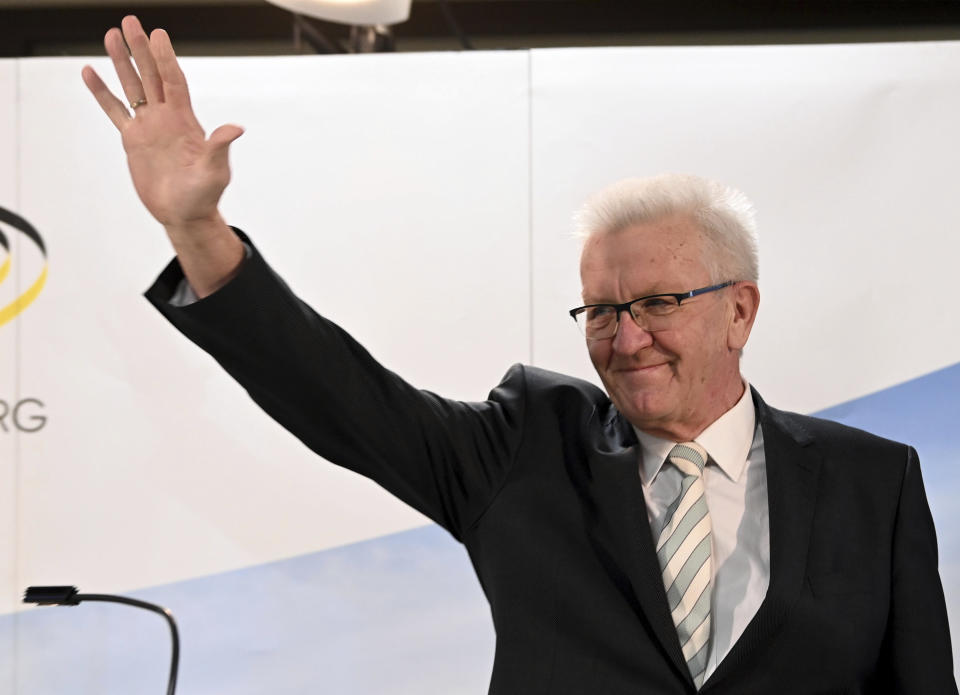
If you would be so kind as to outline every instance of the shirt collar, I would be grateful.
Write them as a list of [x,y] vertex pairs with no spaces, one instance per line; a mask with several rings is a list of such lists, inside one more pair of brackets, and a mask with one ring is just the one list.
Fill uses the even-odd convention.
[[[755,433],[756,417],[749,384],[744,381],[744,393],[735,405],[711,424],[694,440],[706,450],[711,460],[734,482],[738,480],[745,467]],[[677,442],[660,438],[641,431],[634,426],[641,448],[640,478],[645,487],[652,483],[662,468],[668,454]]]

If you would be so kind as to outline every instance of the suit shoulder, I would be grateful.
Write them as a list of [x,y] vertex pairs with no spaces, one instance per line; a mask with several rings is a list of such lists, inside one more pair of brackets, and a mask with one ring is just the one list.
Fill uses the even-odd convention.
[[518,363],[511,366],[501,382],[501,386],[510,384],[525,391],[531,399],[537,400],[541,398],[554,399],[568,397],[578,398],[596,405],[607,402],[608,398],[604,391],[592,383],[583,379],[537,367]]
[[903,463],[910,448],[907,444],[886,438],[868,431],[823,418],[786,411],[764,406],[769,412],[769,418],[791,433],[800,441],[812,442],[838,453],[845,453],[856,459],[873,458],[878,460],[891,458]]

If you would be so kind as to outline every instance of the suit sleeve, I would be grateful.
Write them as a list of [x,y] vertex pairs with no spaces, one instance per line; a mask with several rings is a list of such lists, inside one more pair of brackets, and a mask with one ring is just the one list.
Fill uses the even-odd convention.
[[377,363],[365,349],[338,326],[320,316],[290,291],[251,244],[251,253],[237,276],[217,292],[189,306],[175,307],[168,301],[184,276],[175,259],[146,292],[147,299],[190,340],[209,353],[267,413],[320,456],[370,478],[451,532],[458,540],[488,507],[507,474],[521,442],[525,394],[523,368],[515,365],[485,402],[471,403],[449,400],[415,388]]
[[917,453],[909,447],[894,529],[890,619],[887,630],[885,656],[891,677],[892,692],[902,695],[951,694],[958,693],[953,671],[952,650],[944,596],[937,566],[938,556],[934,525],[925,493]]

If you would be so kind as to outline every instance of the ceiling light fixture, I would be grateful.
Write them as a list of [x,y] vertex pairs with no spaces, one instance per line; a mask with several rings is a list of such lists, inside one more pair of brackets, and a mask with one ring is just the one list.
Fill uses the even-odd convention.
[[406,21],[409,17],[411,0],[268,0],[268,2],[293,12],[328,21],[355,26],[393,25]]

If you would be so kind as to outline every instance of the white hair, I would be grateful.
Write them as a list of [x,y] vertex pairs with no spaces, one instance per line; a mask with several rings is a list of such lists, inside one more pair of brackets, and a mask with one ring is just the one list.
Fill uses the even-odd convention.
[[651,223],[673,215],[687,215],[697,224],[705,240],[704,260],[713,282],[746,280],[757,282],[759,273],[755,218],[753,206],[743,193],[729,186],[693,175],[675,174],[662,174],[657,176],[622,180],[602,190],[590,198],[575,216],[576,235],[584,240],[594,234],[615,232],[636,224]]

